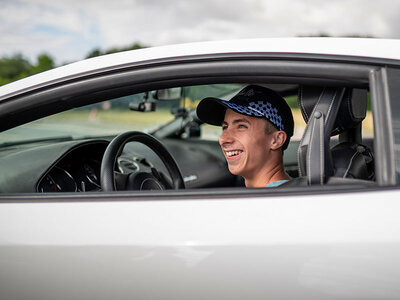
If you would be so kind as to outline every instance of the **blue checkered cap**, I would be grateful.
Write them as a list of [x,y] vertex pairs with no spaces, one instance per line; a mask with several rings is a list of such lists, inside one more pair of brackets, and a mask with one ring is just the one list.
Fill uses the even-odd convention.
[[201,100],[197,108],[197,116],[204,122],[213,125],[221,126],[225,116],[225,111],[228,108],[240,114],[267,119],[271,123],[279,130],[285,131],[287,135],[287,139],[282,149],[286,149],[292,135],[293,137],[294,123],[293,116],[290,108],[284,99],[274,91],[268,88],[256,85],[249,85],[244,88],[236,95],[232,99],[228,101],[216,98],[209,97]]
[[293,134],[294,123],[292,113],[290,108],[286,102],[281,96],[271,89],[256,85],[249,85],[243,89],[229,101],[216,98],[209,97],[202,100],[197,107],[197,114],[200,119],[206,123],[220,126],[224,119],[225,111],[228,108],[238,113],[249,116],[265,118],[269,121],[279,130],[285,131],[290,138]]
[[284,131],[285,127],[282,121],[282,117],[279,113],[277,108],[273,106],[270,102],[266,101],[254,101],[248,102],[247,106],[245,106],[231,102],[222,100],[221,102],[224,102],[227,107],[241,114],[257,117],[264,117],[270,121],[271,123],[275,125],[277,129]]

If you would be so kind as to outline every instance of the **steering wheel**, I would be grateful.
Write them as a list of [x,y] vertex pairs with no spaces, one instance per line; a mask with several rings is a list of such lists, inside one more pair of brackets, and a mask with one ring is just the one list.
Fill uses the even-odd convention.
[[[155,138],[142,132],[130,131],[121,134],[114,138],[107,147],[102,160],[101,166],[100,181],[102,190],[107,191],[113,191],[117,190],[116,181],[116,176],[124,176],[119,173],[114,173],[116,161],[118,157],[121,153],[125,145],[129,142],[135,141],[144,144],[154,151],[164,164],[170,174],[172,181],[172,187],[155,168],[151,168],[151,172],[137,172],[131,173],[124,178],[125,183],[122,189],[137,190],[141,190],[145,189],[150,190],[156,190],[169,188],[178,189],[183,189],[185,188],[182,176],[177,164],[174,159],[165,147]],[[121,189],[120,185],[118,188]]]

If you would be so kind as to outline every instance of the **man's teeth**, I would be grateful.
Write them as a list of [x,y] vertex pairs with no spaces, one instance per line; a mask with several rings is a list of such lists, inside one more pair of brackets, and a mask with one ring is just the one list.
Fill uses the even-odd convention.
[[226,154],[228,157],[239,155],[241,151],[227,151]]

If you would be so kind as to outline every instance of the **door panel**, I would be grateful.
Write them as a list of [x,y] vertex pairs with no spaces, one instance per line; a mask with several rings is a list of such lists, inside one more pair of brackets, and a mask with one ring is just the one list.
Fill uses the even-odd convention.
[[380,192],[237,199],[214,199],[147,201],[36,203],[0,203],[0,299],[144,299],[188,298],[193,299],[220,298],[235,299],[272,297],[276,299],[299,298],[315,299],[380,298],[397,298],[400,280],[400,231],[398,191]]

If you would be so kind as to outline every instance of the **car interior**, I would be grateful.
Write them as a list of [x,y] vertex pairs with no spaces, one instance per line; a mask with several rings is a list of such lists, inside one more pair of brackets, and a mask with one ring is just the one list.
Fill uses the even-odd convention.
[[[0,149],[0,163],[7,172],[0,172],[0,192],[5,193],[99,192],[106,191],[223,188],[244,188],[242,177],[230,174],[218,141],[221,128],[204,124],[196,116],[195,107],[203,97],[216,96],[228,100],[243,86],[249,84],[240,82],[171,87],[132,94],[126,91],[115,94],[98,103],[93,99],[85,106],[73,108],[76,114],[92,122],[90,129],[81,128],[78,136],[69,134],[34,137],[35,130],[50,132],[58,126],[62,127],[64,121],[76,122],[62,115],[50,116],[33,122],[39,126],[30,128],[28,139],[3,142]],[[284,155],[285,170],[293,179],[276,189],[330,185],[356,185],[367,186],[375,184],[373,149],[373,136],[363,137],[363,122],[368,112],[368,89],[334,85],[330,86],[297,84],[255,82],[279,92],[301,117],[304,127],[291,141]],[[118,131],[110,130],[95,117],[112,110],[115,106],[117,119],[121,119],[131,111],[133,118],[155,121],[156,126],[152,128],[129,122],[117,124]],[[30,123],[2,132],[2,136],[19,136]],[[157,122],[158,118],[165,119],[164,115],[152,115],[167,110],[169,118],[163,123]],[[102,126],[100,133],[92,134]],[[46,124],[48,117],[52,122]],[[71,128],[78,125],[71,123]]]

